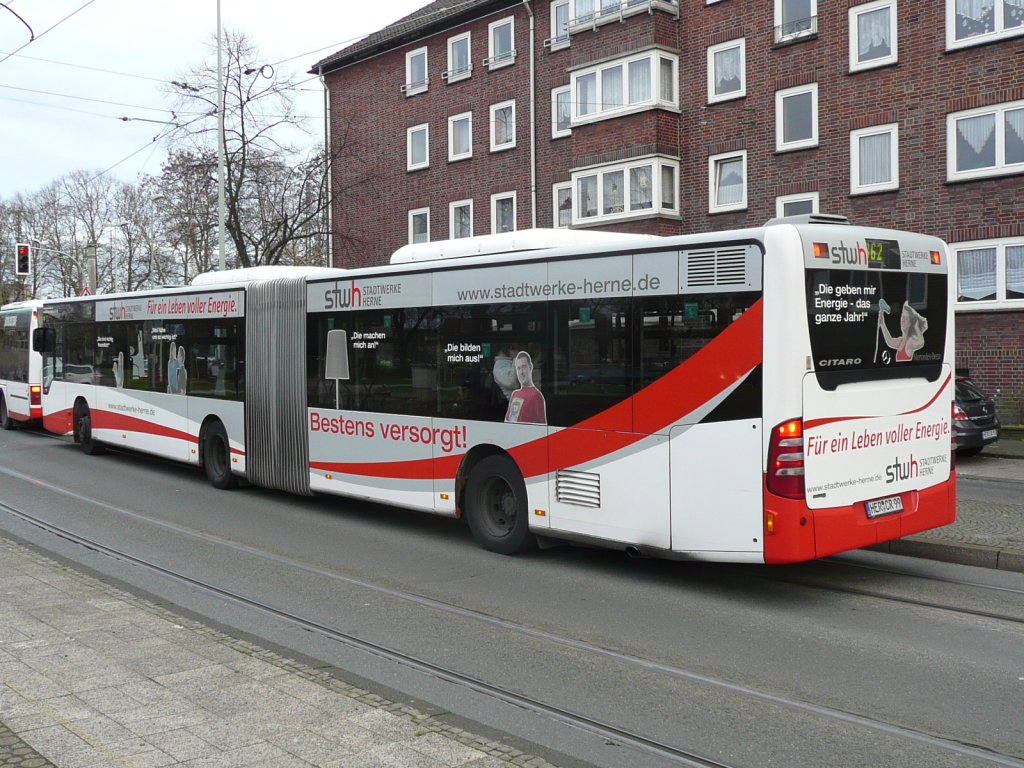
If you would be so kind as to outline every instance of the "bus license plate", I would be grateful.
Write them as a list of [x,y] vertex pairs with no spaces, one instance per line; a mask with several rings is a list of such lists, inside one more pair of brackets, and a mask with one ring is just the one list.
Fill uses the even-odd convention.
[[894,496],[865,502],[867,514],[868,518],[874,518],[894,513],[903,511],[903,505],[901,496],[898,495]]

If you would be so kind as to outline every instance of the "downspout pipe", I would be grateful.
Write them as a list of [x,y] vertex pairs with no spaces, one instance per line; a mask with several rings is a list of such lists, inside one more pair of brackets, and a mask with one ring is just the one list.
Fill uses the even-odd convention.
[[536,143],[536,94],[535,51],[535,18],[529,0],[521,0],[529,15],[529,97],[530,119],[530,184],[531,206],[531,228],[537,228],[537,166]]
[[328,266],[334,267],[333,235],[333,161],[330,126],[330,104],[329,91],[324,78],[322,65],[320,65],[318,75],[324,94],[324,136],[325,158],[326,213],[328,260]]

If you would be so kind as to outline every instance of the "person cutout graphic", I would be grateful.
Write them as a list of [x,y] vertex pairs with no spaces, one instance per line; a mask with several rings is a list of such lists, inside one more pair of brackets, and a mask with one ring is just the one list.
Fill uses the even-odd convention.
[[889,347],[895,350],[895,362],[905,362],[913,360],[914,354],[924,346],[924,335],[928,327],[927,319],[911,306],[909,302],[904,302],[900,320],[901,336],[893,337],[887,327],[882,313],[880,313],[880,326],[884,340]]
[[533,382],[533,371],[534,367],[529,352],[521,351],[515,356],[515,363],[516,373],[521,386],[511,394],[504,422],[521,423],[546,424],[546,403],[543,395]]
[[519,350],[517,345],[513,343],[501,349],[495,357],[492,372],[493,383],[500,389],[506,403],[519,384],[515,366],[515,358]]

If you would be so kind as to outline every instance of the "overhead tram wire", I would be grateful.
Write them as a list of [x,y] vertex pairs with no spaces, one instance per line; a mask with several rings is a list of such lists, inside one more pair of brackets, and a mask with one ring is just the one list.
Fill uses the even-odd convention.
[[[87,0],[84,4],[61,19],[38,35],[33,37],[28,41],[14,51],[7,54],[0,60],[0,64],[4,63],[8,59],[15,55],[32,43],[37,41],[48,33],[92,4],[96,0]],[[7,7],[5,3],[4,7]]]

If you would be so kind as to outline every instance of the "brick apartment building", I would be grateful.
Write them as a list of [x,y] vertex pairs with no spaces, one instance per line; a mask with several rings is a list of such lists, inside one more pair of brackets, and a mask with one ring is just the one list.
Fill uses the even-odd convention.
[[759,225],[778,215],[819,211],[846,215],[853,222],[924,231],[950,242],[957,264],[957,366],[998,397],[1005,422],[1024,420],[1024,0],[439,0],[315,65],[329,93],[329,130],[333,153],[333,256],[336,266],[378,265],[405,243],[526,228],[567,226],[661,235]]

